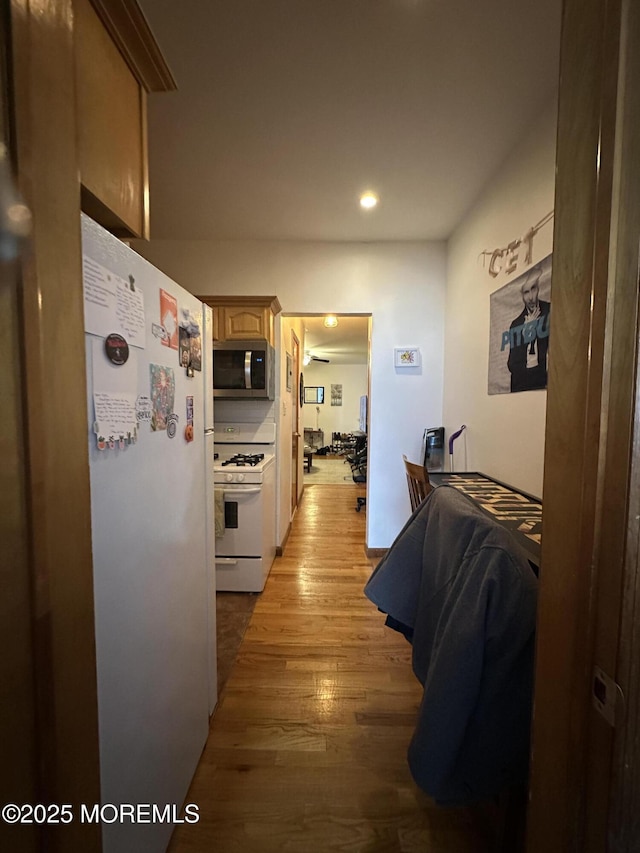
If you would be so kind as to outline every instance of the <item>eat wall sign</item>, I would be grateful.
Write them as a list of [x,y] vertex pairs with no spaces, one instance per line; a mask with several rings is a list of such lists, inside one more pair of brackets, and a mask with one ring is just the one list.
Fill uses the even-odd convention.
[[490,256],[488,274],[495,278],[502,272],[508,275],[514,272],[519,265],[528,266],[531,262],[532,258],[533,240],[538,231],[553,218],[554,211],[551,211],[535,225],[529,229],[523,237],[513,240],[505,247],[497,248],[493,250],[484,250],[481,254],[485,257]]

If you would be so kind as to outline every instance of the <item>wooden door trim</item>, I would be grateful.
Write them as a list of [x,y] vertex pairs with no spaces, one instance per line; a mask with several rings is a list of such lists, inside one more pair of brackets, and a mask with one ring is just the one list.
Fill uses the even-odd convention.
[[586,834],[586,784],[594,760],[587,747],[591,722],[590,692],[598,575],[596,530],[601,512],[605,466],[600,439],[604,426],[602,400],[605,343],[617,72],[619,0],[565,0],[563,14],[557,149],[557,162],[552,290],[554,331],[550,339],[541,563],[531,777],[527,848],[532,853],[584,853]]
[[[4,735],[0,746],[0,762],[5,769],[0,782],[0,802],[35,803],[42,801],[35,689],[35,656],[33,640],[33,604],[32,571],[28,542],[27,474],[25,462],[24,405],[22,390],[24,383],[24,356],[20,309],[22,285],[19,261],[10,250],[0,262],[0,398],[2,402],[2,421],[0,428],[0,536],[2,555],[0,562],[0,679],[0,727]],[[4,2],[0,8],[0,141],[3,147],[0,161],[3,208],[9,204],[14,187],[12,182],[14,127],[9,65],[10,47],[10,22],[8,6]],[[0,825],[0,848],[21,853],[36,853],[42,846],[41,829],[33,824],[16,828],[2,821]],[[14,236],[13,245],[18,254],[21,241]],[[3,238],[9,241],[8,229],[0,227]]]
[[[640,95],[635,84],[640,74],[640,10],[634,0],[564,0],[554,242],[553,302],[554,308],[547,411],[542,552],[531,783],[527,843],[529,853],[604,853],[635,853],[640,837],[637,803],[640,792],[640,548],[640,385],[637,362],[640,345],[638,244],[640,239]],[[592,698],[594,664],[619,683],[627,698],[626,711],[619,703],[614,730],[596,710]]]
[[303,437],[300,433],[300,406],[298,388],[298,380],[300,369],[300,342],[298,337],[293,329],[291,329],[292,363],[292,396],[293,402],[292,425],[292,442],[294,436],[297,436],[296,449],[296,458],[291,461],[295,466],[295,478],[292,476],[292,485],[295,481],[295,497],[292,493],[291,507],[292,517],[299,504],[301,491],[300,486],[301,462],[304,445]]
[[[43,802],[73,804],[100,803],[98,723],[85,364],[80,225],[80,192],[74,88],[73,1],[62,0],[42,6],[23,0],[11,0],[11,27],[18,183],[23,196],[34,217],[29,253],[22,265],[23,294],[22,321],[25,361],[26,442],[32,578],[35,608],[34,634],[38,720],[43,776]],[[52,828],[46,849],[101,851],[101,827],[76,820],[64,827]]]
[[[626,504],[620,523],[621,555],[615,566],[618,576],[616,605],[619,616],[619,632],[605,631],[610,620],[602,620],[603,630],[598,633],[597,658],[608,655],[605,665],[615,664],[614,676],[626,700],[618,705],[613,750],[613,767],[609,817],[607,833],[611,848],[620,853],[635,853],[640,843],[640,819],[637,808],[640,791],[640,437],[640,372],[638,368],[638,355],[640,351],[640,268],[639,257],[640,235],[640,92],[636,83],[640,77],[640,8],[635,0],[623,0],[621,21],[620,136],[616,174],[617,217],[615,222],[616,254],[614,271],[616,290],[622,294],[619,322],[613,337],[627,358],[622,366],[612,362],[610,374],[623,383],[625,405],[615,414],[614,422],[623,436],[612,435],[612,457],[623,439],[628,463],[624,485]],[[614,480],[611,484],[612,491],[621,486]]]

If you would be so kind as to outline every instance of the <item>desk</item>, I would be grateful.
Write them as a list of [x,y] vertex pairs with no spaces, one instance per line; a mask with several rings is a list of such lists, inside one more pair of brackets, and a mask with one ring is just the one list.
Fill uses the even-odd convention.
[[429,481],[435,486],[446,484],[457,488],[464,493],[484,512],[510,531],[526,552],[531,563],[538,569],[540,564],[542,513],[542,505],[540,499],[528,494],[479,472],[452,473],[438,472],[429,472]]

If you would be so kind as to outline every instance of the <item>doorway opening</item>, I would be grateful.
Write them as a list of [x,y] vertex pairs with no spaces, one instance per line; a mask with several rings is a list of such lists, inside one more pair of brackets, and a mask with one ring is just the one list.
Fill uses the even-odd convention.
[[[370,385],[369,366],[371,314],[294,314],[282,314],[283,338],[287,351],[287,390],[291,390],[291,515],[292,519],[306,486],[359,486],[363,496],[366,489],[366,448],[368,431]],[[354,458],[358,454],[361,464],[355,471]],[[293,374],[289,380],[289,369]]]

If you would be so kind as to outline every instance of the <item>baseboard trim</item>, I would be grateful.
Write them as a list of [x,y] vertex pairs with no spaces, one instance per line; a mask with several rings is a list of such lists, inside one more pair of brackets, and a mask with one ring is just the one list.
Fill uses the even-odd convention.
[[365,553],[368,558],[376,558],[380,557],[380,558],[385,556],[389,549],[387,548],[371,548],[365,547]]
[[281,545],[276,547],[276,556],[279,557],[283,556],[285,547],[289,537],[291,530],[291,524],[290,522],[286,531]]

